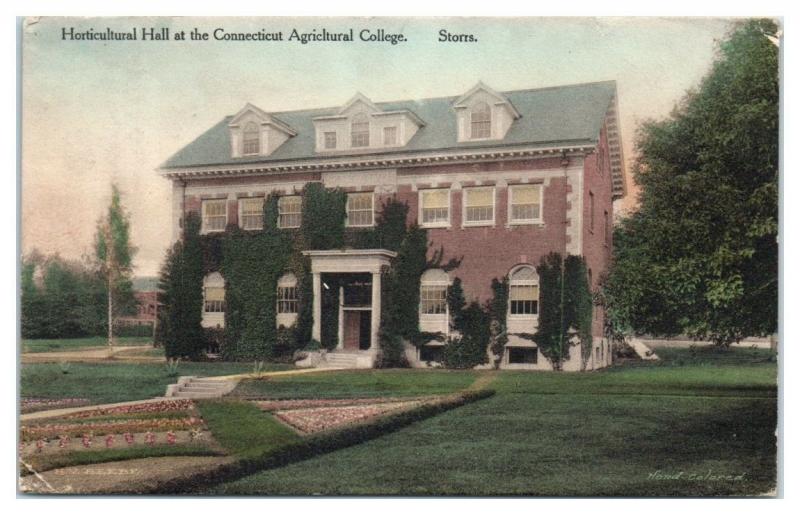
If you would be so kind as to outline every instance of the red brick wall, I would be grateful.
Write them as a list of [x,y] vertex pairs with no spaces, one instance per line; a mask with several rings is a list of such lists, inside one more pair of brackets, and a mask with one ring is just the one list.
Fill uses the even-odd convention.
[[[601,131],[598,150],[587,156],[584,162],[584,197],[582,251],[588,267],[591,271],[592,289],[595,290],[608,270],[611,255],[613,215],[612,184],[611,169],[605,125]],[[593,321],[593,336],[600,337],[603,333],[603,312],[597,307]],[[590,191],[594,197],[594,230],[590,222],[591,218],[589,195]],[[608,212],[608,220],[607,235],[604,229],[604,212]]]

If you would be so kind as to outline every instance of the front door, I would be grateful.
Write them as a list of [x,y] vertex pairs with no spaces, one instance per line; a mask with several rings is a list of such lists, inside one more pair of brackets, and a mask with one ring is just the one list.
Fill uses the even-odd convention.
[[343,346],[345,350],[359,350],[361,337],[360,333],[361,325],[361,311],[353,311],[347,310],[343,313],[344,317],[343,338],[344,339]]

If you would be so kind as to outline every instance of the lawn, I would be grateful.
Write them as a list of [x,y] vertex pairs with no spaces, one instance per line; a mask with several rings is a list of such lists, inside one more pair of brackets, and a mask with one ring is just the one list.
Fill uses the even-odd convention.
[[[769,352],[738,348],[724,353],[666,348],[661,362],[616,367],[602,372],[575,374],[509,372],[494,373],[496,395],[423,421],[380,438],[281,468],[265,471],[214,488],[214,494],[308,495],[313,494],[388,495],[693,496],[718,495],[753,495],[767,492],[775,487],[777,397],[776,364]],[[308,377],[284,378],[274,391],[261,384],[263,393],[286,397],[294,383],[299,393],[344,392],[349,396],[370,396],[382,389],[390,395],[403,395],[403,384],[411,396],[418,392],[417,382],[440,384],[442,372],[432,371],[433,379],[424,379],[426,372],[373,371],[361,377],[360,386],[342,387],[336,373]],[[453,373],[463,381],[479,373]]]
[[[105,337],[88,337],[84,338],[60,339],[22,339],[22,352],[29,353],[74,351],[81,350],[88,348],[107,347],[107,340]],[[117,346],[148,345],[152,345],[153,339],[149,336],[146,337],[134,336],[132,337],[116,337],[115,340]]]
[[308,375],[276,377],[263,380],[247,380],[239,383],[230,396],[242,398],[296,399],[317,398],[342,398],[432,395],[452,393],[468,387],[479,376],[475,371],[427,370],[409,370],[368,370],[337,372],[332,371]]
[[[57,363],[25,364],[21,366],[20,396],[25,397],[59,399],[72,397],[89,399],[95,403],[107,403],[145,399],[164,395],[166,386],[175,382],[177,377],[168,373],[163,363],[125,363],[70,363],[66,375],[62,371],[62,365]],[[254,366],[250,363],[198,362],[181,362],[178,367],[178,375],[214,376],[251,372]],[[273,364],[266,364],[266,370],[280,370],[291,368],[291,365]]]

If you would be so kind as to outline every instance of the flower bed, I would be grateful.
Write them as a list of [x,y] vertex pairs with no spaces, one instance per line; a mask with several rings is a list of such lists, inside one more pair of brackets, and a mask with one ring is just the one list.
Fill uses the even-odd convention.
[[326,407],[349,406],[368,405],[388,403],[395,403],[401,401],[419,401],[423,400],[430,401],[438,399],[440,397],[412,397],[410,398],[366,398],[344,399],[312,399],[278,400],[255,401],[256,405],[263,410],[268,411],[274,411]]
[[22,397],[20,401],[20,405],[21,413],[28,413],[45,410],[67,408],[84,406],[91,403],[90,399],[82,398],[69,398],[57,399],[35,398],[26,398]]
[[274,414],[278,419],[304,433],[313,433],[373,418],[391,412],[396,412],[413,408],[425,403],[420,400],[410,400],[412,401],[388,402],[347,406],[333,406],[275,411]]
[[199,428],[204,425],[202,418],[192,416],[181,418],[129,419],[83,423],[55,422],[28,425],[23,424],[20,429],[22,441],[56,438],[63,436],[81,436],[85,434],[102,435],[131,432],[185,430]]
[[171,400],[134,404],[82,411],[62,417],[71,419],[90,418],[107,415],[143,413],[161,413],[177,411],[184,411],[192,409],[194,405],[192,401],[188,399],[180,399],[176,400]]

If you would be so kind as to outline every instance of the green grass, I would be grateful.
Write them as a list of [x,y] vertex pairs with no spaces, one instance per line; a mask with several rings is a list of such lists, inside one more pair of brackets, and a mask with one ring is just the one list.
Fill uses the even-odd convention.
[[[22,364],[21,369],[20,395],[24,397],[47,398],[55,399],[72,397],[87,398],[96,403],[108,403],[151,398],[164,395],[166,386],[175,382],[177,377],[168,375],[163,363],[129,363],[106,362],[102,363],[70,363],[69,374],[63,374],[58,363]],[[178,367],[178,375],[213,376],[252,372],[252,364],[246,363],[200,362],[181,362]],[[288,365],[270,364],[266,366],[270,370],[280,370],[292,367]]]
[[247,380],[240,382],[231,394],[233,397],[282,399],[380,397],[399,396],[420,396],[452,393],[467,387],[477,378],[477,373],[472,371],[424,370],[362,370],[364,371],[326,372],[316,374],[276,377],[260,380]]
[[[22,352],[29,353],[54,352],[75,351],[95,347],[107,347],[107,340],[105,337],[88,337],[84,338],[64,339],[26,339],[22,340]],[[143,345],[152,345],[153,339],[149,337],[116,337],[116,345],[122,346]]]
[[[219,451],[215,450],[203,444],[194,443],[194,444],[157,445],[144,447],[140,446],[125,448],[77,451],[66,453],[33,455],[26,458],[25,462],[38,472],[42,472],[65,467],[94,464],[153,457],[182,456],[219,456],[224,455]],[[27,467],[20,465],[22,476],[30,473]]]
[[[663,362],[613,368],[603,372],[575,374],[500,372],[491,386],[497,395],[434,417],[369,442],[273,470],[269,470],[218,486],[213,493],[235,494],[308,495],[312,494],[389,495],[688,496],[761,494],[774,488],[776,475],[776,439],[774,435],[777,417],[776,363],[766,354],[738,348],[729,353],[692,353],[687,349],[668,349]],[[708,475],[742,477],[738,479],[696,480]],[[678,479],[655,479],[661,477],[683,473]],[[408,378],[418,378],[425,372],[410,372]]]
[[230,453],[240,458],[253,458],[280,448],[301,441],[299,435],[273,418],[269,413],[263,412],[252,403],[241,401],[221,401],[203,400],[196,403],[207,425],[220,445]]

